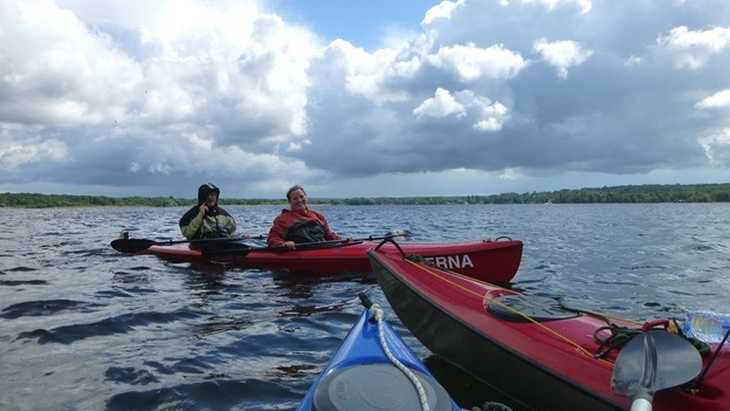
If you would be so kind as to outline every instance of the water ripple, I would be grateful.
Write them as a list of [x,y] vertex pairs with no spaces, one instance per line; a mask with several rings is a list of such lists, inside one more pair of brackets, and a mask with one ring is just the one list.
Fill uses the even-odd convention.
[[21,332],[16,339],[37,339],[38,344],[56,343],[69,344],[88,338],[129,333],[137,327],[153,324],[160,324],[174,322],[183,319],[192,319],[202,314],[185,308],[168,313],[156,312],[145,312],[125,314],[108,318],[94,323],[78,324],[58,327],[50,330],[40,329],[28,332]]
[[[361,291],[368,291],[373,300],[385,308],[387,319],[423,359],[428,353],[397,320],[372,278],[310,278],[296,275],[164,261],[149,255],[124,256],[108,246],[125,229],[135,238],[180,239],[177,221],[187,208],[120,207],[0,211],[5,227],[0,238],[0,357],[0,408],[21,410],[52,409],[242,409],[293,409],[362,310],[354,297]],[[413,241],[461,241],[508,236],[525,241],[523,263],[512,287],[532,294],[561,297],[566,304],[640,321],[681,314],[686,307],[725,310],[730,289],[730,241],[725,237],[730,204],[642,204],[636,205],[556,205],[315,207],[326,215],[337,232],[355,237],[402,229],[413,231]],[[225,207],[237,218],[240,233],[265,234],[273,218],[281,212],[279,206]],[[450,386],[464,387],[463,381],[452,381]]]
[[105,380],[115,382],[124,383],[132,385],[145,385],[160,382],[150,371],[136,369],[132,367],[110,367],[105,374]]
[[15,287],[13,286],[28,285],[44,285],[48,284],[48,282],[44,280],[0,280],[0,285],[8,286]]
[[10,268],[5,271],[12,272],[26,272],[37,271],[37,269],[35,268],[24,266],[19,266],[11,268]]
[[32,301],[14,304],[1,310],[0,318],[13,319],[25,316],[40,316],[53,315],[65,311],[91,312],[92,308],[101,306],[101,304],[69,300],[44,300],[42,301]]
[[[106,409],[110,411],[117,410],[126,410],[197,409],[249,409],[254,408],[263,410],[272,409],[282,409],[278,406],[265,406],[274,401],[281,402],[282,399],[294,400],[298,393],[294,393],[283,385],[254,379],[243,380],[218,380],[187,384],[183,384],[141,392],[136,390],[113,395],[106,403]],[[295,402],[290,402],[291,408],[295,407]]]

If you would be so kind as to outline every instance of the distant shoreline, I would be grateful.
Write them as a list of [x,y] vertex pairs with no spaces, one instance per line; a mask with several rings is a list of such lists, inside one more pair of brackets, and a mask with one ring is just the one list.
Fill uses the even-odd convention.
[[[723,184],[671,185],[631,185],[595,188],[567,189],[548,192],[506,193],[490,195],[443,196],[395,197],[313,198],[309,199],[311,203],[334,205],[437,205],[460,204],[574,204],[597,203],[693,203],[730,202],[730,183]],[[195,199],[168,197],[120,197],[23,193],[0,193],[0,208],[36,208],[98,206],[141,206],[164,207],[191,206],[195,204]],[[285,199],[245,199],[225,198],[220,203],[227,205],[286,205]]]

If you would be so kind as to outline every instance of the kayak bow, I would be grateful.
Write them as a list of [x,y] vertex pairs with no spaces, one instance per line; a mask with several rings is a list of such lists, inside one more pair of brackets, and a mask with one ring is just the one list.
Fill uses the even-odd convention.
[[[424,401],[429,409],[435,411],[456,411],[461,410],[427,369],[384,320],[377,320],[379,307],[374,306],[364,310],[359,319],[345,338],[342,344],[333,356],[330,362],[311,386],[298,409],[300,411],[359,411],[422,410]],[[392,363],[381,343],[380,333],[389,353],[406,368],[405,372]],[[406,372],[411,373],[418,383],[410,379]]]
[[[626,410],[631,404],[630,399],[612,391],[611,382],[618,350],[610,350],[603,356],[595,355],[606,350],[595,339],[606,339],[606,319],[599,316],[566,309],[551,298],[527,295],[404,258],[399,255],[371,252],[370,258],[379,283],[391,306],[406,327],[431,351],[514,399],[513,408],[548,410]],[[649,384],[649,388],[666,388],[656,393],[653,402],[654,411],[681,411],[730,410],[730,350],[724,349],[719,351],[714,363],[700,383],[690,389],[686,386],[670,388],[662,382]],[[660,364],[656,370],[658,379],[669,365],[693,363],[683,347],[669,353],[680,355],[680,359],[665,356],[666,351],[656,353]],[[611,319],[612,323],[642,332],[641,326],[631,322]],[[626,380],[625,375],[641,375],[631,371],[618,378]],[[705,368],[709,362],[707,355],[703,360]],[[692,375],[688,370],[677,375]],[[669,344],[656,344],[658,349]]]

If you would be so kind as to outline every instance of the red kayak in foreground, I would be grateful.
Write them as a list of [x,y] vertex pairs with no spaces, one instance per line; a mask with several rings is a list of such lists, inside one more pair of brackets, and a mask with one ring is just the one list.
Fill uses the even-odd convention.
[[[380,285],[390,304],[405,326],[430,350],[513,399],[515,409],[543,410],[627,410],[631,405],[631,400],[612,391],[611,380],[618,349],[608,350],[594,340],[594,335],[604,339],[611,334],[598,328],[607,327],[607,319],[597,314],[589,314],[567,309],[549,297],[529,296],[408,259],[392,253],[370,252],[371,263]],[[701,382],[690,390],[693,383],[660,391],[654,395],[654,410],[677,411],[700,410],[730,410],[730,350],[726,345],[720,351]],[[612,323],[638,332],[642,324],[611,319]],[[711,354],[702,356],[703,367],[707,367]],[[718,344],[709,344],[713,353]],[[597,357],[597,353],[605,351],[605,355]]]
[[[517,271],[521,260],[523,245],[522,241],[497,241],[485,240],[473,242],[432,244],[422,243],[398,243],[405,253],[419,256],[439,267],[495,283],[506,284],[513,278]],[[245,268],[256,268],[277,271],[303,272],[320,275],[331,275],[341,273],[370,273],[371,269],[367,254],[378,246],[378,241],[362,241],[342,244],[335,247],[287,251],[276,251],[255,249],[249,252],[237,254],[233,252],[227,255],[213,258],[213,262],[219,262]],[[146,252],[169,260],[192,262],[212,262],[199,248],[190,248],[189,244],[176,244],[172,245],[154,245],[148,248]],[[386,243],[380,249],[386,253],[399,253],[393,243]]]

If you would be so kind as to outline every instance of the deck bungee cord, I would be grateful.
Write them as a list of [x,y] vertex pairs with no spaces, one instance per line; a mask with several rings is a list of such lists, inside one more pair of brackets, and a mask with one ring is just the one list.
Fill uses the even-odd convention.
[[[678,326],[671,327],[667,320],[641,322],[615,317],[607,314],[585,309],[572,307],[563,303],[562,298],[556,297],[554,299],[562,309],[580,314],[591,316],[606,322],[606,326],[596,329],[593,335],[594,341],[600,345],[597,353],[591,353],[578,343],[548,327],[528,314],[500,301],[495,298],[490,299],[489,304],[494,304],[517,315],[546,332],[553,335],[574,346],[576,350],[595,359],[604,360],[610,364],[615,364],[611,361],[605,360],[605,356],[611,351],[622,347],[636,336],[662,325],[665,330],[690,342],[703,356],[710,351],[709,346],[705,343],[697,339],[685,336]],[[435,271],[431,269],[432,265],[422,257],[414,254],[406,254],[393,239],[384,239],[376,250],[386,242],[393,243],[408,262],[420,268],[462,290],[477,297],[484,298],[475,292],[451,281],[441,276]],[[628,327],[615,324],[611,320],[634,324],[635,328]],[[446,269],[439,269],[454,275],[474,279],[457,272]],[[501,286],[484,281],[476,280],[500,288]],[[606,332],[610,334],[604,338],[599,335]],[[497,237],[497,240],[504,238],[510,240],[509,236]],[[726,334],[723,344],[728,337]]]
[[377,323],[379,342],[382,349],[388,360],[406,376],[410,380],[417,392],[422,411],[430,411],[430,407],[428,403],[428,399],[424,388],[417,376],[406,366],[394,356],[389,347],[385,338],[383,318],[384,314],[382,308],[377,304],[373,304],[368,298],[366,293],[361,293],[359,296],[362,303],[365,307],[373,311],[373,317]]

